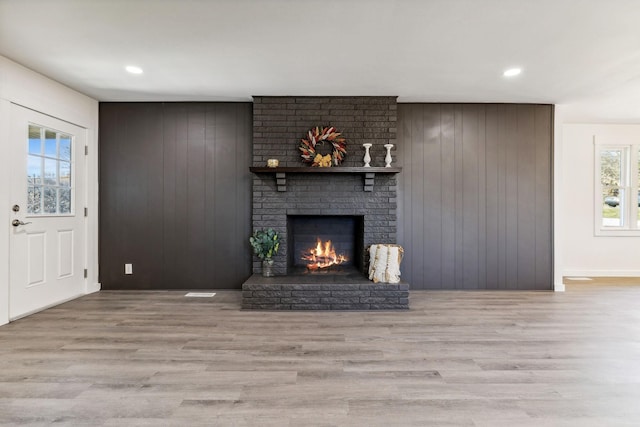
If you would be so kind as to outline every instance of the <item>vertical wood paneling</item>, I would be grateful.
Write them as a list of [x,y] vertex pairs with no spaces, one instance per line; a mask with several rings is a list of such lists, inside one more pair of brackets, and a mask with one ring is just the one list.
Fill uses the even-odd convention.
[[486,196],[485,223],[485,241],[484,250],[486,262],[486,280],[485,287],[488,289],[494,289],[498,288],[499,280],[499,275],[500,255],[499,250],[500,246],[499,221],[499,216],[500,212],[499,207],[499,191],[500,187],[499,182],[499,131],[498,120],[499,114],[497,105],[486,105],[486,110],[485,133],[486,131],[485,168],[485,175],[486,179],[484,189]]
[[518,128],[517,115],[517,106],[513,105],[507,105],[505,116],[505,167],[506,171],[505,176],[505,264],[505,282],[503,287],[507,289],[519,289],[518,274],[518,228],[520,224],[518,222],[518,180],[519,164],[518,147],[519,141],[517,129]]
[[517,281],[520,289],[535,289],[535,209],[536,195],[535,190],[536,146],[535,123],[535,106],[523,105],[517,107],[518,139],[517,151],[518,155],[517,217],[518,227],[517,250],[518,268],[517,272],[518,276]]
[[[207,245],[205,249],[205,260],[215,259],[220,250],[218,237],[216,223],[222,220],[218,215],[217,209],[219,205],[218,198],[221,191],[217,187],[216,182],[221,187],[226,185],[218,180],[220,172],[217,162],[218,134],[218,112],[215,105],[207,107],[204,113],[204,132],[205,150],[204,157],[205,165],[204,182],[206,191],[208,196],[205,200],[205,212],[209,213],[213,212],[213,215],[207,215],[204,224],[203,232],[208,242],[216,242],[216,245]],[[208,277],[213,277],[214,281],[218,282],[220,277],[215,265],[212,263],[205,263],[205,275]],[[232,135],[235,130],[232,126]],[[233,223],[227,223],[228,226]]]
[[[163,267],[163,278],[171,283],[179,280],[178,270],[186,267],[181,260],[185,249],[183,239],[179,239],[179,234],[178,220],[183,213],[176,212],[180,196],[184,191],[179,185],[178,178],[181,172],[178,167],[182,151],[178,145],[178,126],[180,122],[177,118],[178,106],[174,104],[168,104],[164,109],[162,128],[163,136],[163,147],[164,159],[162,171],[163,183],[163,239],[164,257],[162,261]],[[104,122],[110,123],[105,119]]]
[[[116,220],[120,215],[118,202],[119,182],[122,177],[118,174],[105,174],[103,168],[105,164],[113,164],[119,162],[119,148],[121,124],[119,122],[119,116],[116,110],[107,109],[101,112],[101,116],[107,121],[115,125],[100,129],[100,141],[106,140],[111,141],[111,146],[109,150],[101,150],[99,159],[100,163],[100,234],[113,236],[114,240],[120,238],[121,227],[119,227]],[[100,241],[100,270],[113,271],[116,264],[119,260],[116,247],[109,245],[102,245],[102,241]],[[102,200],[110,200],[112,203],[105,204]]]
[[[410,142],[406,144],[398,144],[397,147],[400,160],[399,164],[402,166],[404,171],[409,171],[408,175],[402,175],[398,177],[398,204],[399,222],[398,226],[399,240],[403,240],[402,243],[407,249],[412,247],[413,242],[412,235],[403,225],[411,225],[411,220],[413,193],[413,180],[405,180],[405,176],[413,176],[413,164],[411,160],[413,156],[413,143]],[[398,122],[398,140],[407,141],[412,141],[411,125],[416,119],[408,116],[406,120]],[[414,258],[406,258],[403,260],[404,268],[404,274],[408,277],[413,275]],[[407,115],[416,114],[416,110],[407,111]],[[421,278],[421,284],[423,279]]]
[[500,105],[498,109],[498,184],[497,190],[498,198],[498,210],[497,214],[498,218],[498,281],[496,286],[497,290],[506,288],[507,280],[507,231],[507,183],[508,179],[507,174],[507,149],[508,138],[506,121],[507,105]]
[[406,249],[403,274],[413,289],[551,289],[551,202],[551,127],[552,107],[542,105],[400,104],[398,112],[399,127],[398,142],[403,154],[403,169],[401,183],[403,222],[401,240]]
[[[237,212],[228,209],[229,199],[233,200],[233,192],[227,191],[235,188],[236,166],[235,158],[235,147],[224,141],[232,141],[237,139],[237,129],[235,125],[237,118],[234,109],[217,110],[216,116],[214,155],[214,174],[215,186],[213,218],[215,218],[214,229],[215,252],[211,255],[219,258],[219,262],[223,265],[233,266],[236,262],[237,251],[233,251],[232,242],[239,240],[244,241],[249,238],[247,234],[242,240],[236,238],[234,224],[236,220]],[[235,273],[232,269],[218,268],[213,271],[216,281],[223,283],[232,281]],[[235,173],[229,173],[230,169]]]
[[453,214],[454,220],[454,241],[455,289],[464,289],[464,284],[464,219],[464,160],[463,145],[464,141],[463,126],[463,113],[460,105],[456,105],[454,112],[454,196],[455,201]]
[[553,131],[553,108],[546,108],[542,106],[535,106],[535,136],[536,142],[535,159],[536,163],[535,180],[535,240],[535,289],[548,289],[548,283],[553,281],[553,253],[552,246],[547,244],[546,238],[553,238],[552,210],[545,208],[546,198],[542,196],[549,193],[553,197],[552,173],[545,173],[553,170],[552,156],[553,150],[553,143],[548,137]]
[[138,250],[145,254],[144,261],[135,272],[145,275],[144,279],[151,284],[161,280],[162,271],[156,268],[157,261],[164,258],[163,236],[162,232],[164,215],[163,208],[163,177],[155,166],[163,164],[164,159],[162,133],[162,110],[159,105],[150,105],[150,114],[146,115],[144,122],[144,128],[148,132],[145,137],[153,142],[153,147],[144,151],[142,161],[145,165],[146,183],[146,195],[144,199],[146,203],[146,214],[142,221],[141,227],[145,230],[147,241],[139,241]]
[[[424,195],[425,191],[425,168],[421,167],[424,158],[425,142],[423,132],[424,110],[417,110],[413,113],[415,117],[412,123],[411,133],[412,149],[412,156],[410,163],[412,167],[413,175],[416,179],[413,182],[413,196],[411,206],[411,225],[416,235],[420,236],[424,236],[424,214],[423,197],[415,197],[418,195]],[[411,248],[412,252],[416,252],[416,257],[413,261],[412,266],[412,272],[413,276],[418,277],[424,282],[429,280],[424,276],[424,267],[420,256],[424,243],[423,239],[413,239]]]
[[478,138],[477,159],[478,171],[477,180],[478,202],[478,214],[476,226],[478,230],[478,260],[477,289],[484,289],[487,287],[486,282],[486,266],[487,262],[486,255],[486,194],[486,105],[482,107],[478,113]]
[[[244,244],[251,232],[250,215],[251,190],[249,173],[251,138],[251,104],[161,103],[132,104],[109,103],[100,105],[100,181],[101,195],[100,218],[100,249],[101,281],[104,289],[184,289],[239,288],[250,274],[250,251]],[[134,274],[128,277],[123,274],[124,262],[132,262]]]
[[[234,271],[233,279],[230,283],[234,286],[239,277],[244,277],[247,273],[246,266],[252,264],[252,253],[247,234],[247,226],[251,227],[252,204],[252,193],[245,190],[252,187],[252,176],[245,173],[247,163],[251,164],[252,154],[252,144],[243,142],[252,141],[253,130],[253,123],[252,110],[248,112],[249,104],[232,104],[236,118],[235,122],[236,134],[234,175],[235,179],[233,187],[235,198],[235,204],[236,208],[234,222],[235,226],[234,237],[230,243],[234,256],[234,263],[231,267]],[[238,239],[237,236],[245,236],[245,239]],[[219,227],[224,226],[219,223]]]
[[186,272],[186,276],[190,286],[197,283],[203,283],[205,279],[205,264],[206,246],[205,241],[206,237],[205,218],[206,195],[205,186],[206,163],[205,150],[205,112],[203,106],[197,103],[194,109],[189,109],[187,127],[187,195],[185,231],[187,235],[188,268]]
[[442,244],[442,229],[441,224],[442,204],[433,202],[442,200],[443,183],[442,178],[442,162],[440,161],[441,145],[440,120],[440,105],[434,104],[423,110],[423,117],[422,136],[424,140],[424,154],[420,162],[423,166],[424,174],[425,197],[421,197],[422,207],[424,211],[423,222],[424,238],[427,243],[428,250],[422,251],[421,263],[423,268],[424,279],[428,288],[440,288],[442,280],[441,268],[442,254],[441,250]]
[[[455,107],[446,104],[441,106],[441,118],[440,122],[441,132],[441,165],[442,200],[429,201],[434,204],[440,202],[442,215],[440,222],[442,230],[442,248],[429,247],[429,253],[441,250],[442,280],[438,287],[444,289],[455,289],[456,281],[456,267],[455,262],[456,258],[455,237],[455,183],[456,179],[455,170]],[[409,176],[404,177],[408,179],[413,179]],[[415,239],[421,238],[416,234]],[[421,197],[417,193],[416,198]],[[423,288],[420,284],[418,289]]]
[[191,209],[188,204],[188,184],[189,180],[188,157],[189,148],[188,139],[189,120],[188,109],[186,105],[169,105],[171,113],[170,118],[174,121],[175,129],[175,139],[174,143],[176,147],[175,172],[175,183],[176,189],[174,210],[176,219],[173,225],[174,232],[172,236],[173,241],[169,240],[166,244],[171,246],[174,241],[176,246],[175,261],[167,260],[169,264],[165,268],[171,270],[171,275],[175,281],[179,280],[186,286],[190,286],[192,278],[191,278],[189,254],[189,236],[187,223]]
[[462,289],[479,289],[479,226],[478,221],[480,216],[479,207],[479,185],[478,181],[479,169],[479,143],[480,139],[479,128],[479,116],[482,108],[474,105],[462,105],[462,150],[461,154],[462,166],[460,173],[462,181],[462,248],[460,256],[462,268]]

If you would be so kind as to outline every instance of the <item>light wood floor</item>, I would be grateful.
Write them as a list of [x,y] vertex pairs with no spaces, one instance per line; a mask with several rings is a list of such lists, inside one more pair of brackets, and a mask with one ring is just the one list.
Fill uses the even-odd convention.
[[412,292],[409,312],[260,312],[240,311],[240,292],[222,291],[211,299],[183,297],[184,292],[99,292],[0,327],[0,425],[145,426],[549,426],[640,426],[640,285],[569,285],[565,293],[537,292]]

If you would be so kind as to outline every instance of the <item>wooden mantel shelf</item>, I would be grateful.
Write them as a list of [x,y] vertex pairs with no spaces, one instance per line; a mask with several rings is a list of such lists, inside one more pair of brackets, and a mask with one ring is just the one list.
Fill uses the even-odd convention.
[[254,173],[345,173],[356,174],[373,173],[392,174],[401,173],[402,167],[340,167],[342,166],[335,167],[278,167],[274,168],[266,167],[250,167],[250,171]]
[[275,174],[277,187],[278,192],[286,192],[286,173],[299,174],[310,174],[323,173],[338,174],[342,173],[353,174],[360,174],[364,176],[364,192],[373,192],[374,181],[376,174],[396,174],[401,172],[402,168],[398,167],[327,167],[323,168],[317,167],[278,167],[274,168],[266,167],[250,167],[250,171],[254,173],[266,173]]

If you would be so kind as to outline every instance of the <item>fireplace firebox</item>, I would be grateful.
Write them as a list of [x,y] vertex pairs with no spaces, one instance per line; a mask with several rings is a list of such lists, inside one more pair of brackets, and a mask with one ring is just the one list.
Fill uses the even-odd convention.
[[288,271],[292,274],[343,274],[355,271],[363,272],[364,258],[364,216],[344,215],[287,215],[287,223]]

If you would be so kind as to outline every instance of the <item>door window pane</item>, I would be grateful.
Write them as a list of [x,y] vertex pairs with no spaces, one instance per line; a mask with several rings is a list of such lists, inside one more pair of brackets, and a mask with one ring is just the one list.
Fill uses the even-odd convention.
[[44,213],[53,214],[57,213],[57,189],[53,187],[48,187],[44,187]]
[[71,136],[67,135],[60,135],[60,140],[59,149],[60,147],[59,157],[61,160],[65,160],[70,161],[71,159]]
[[42,154],[42,149],[41,128],[34,125],[29,125],[29,153],[32,154],[38,154],[38,155]]
[[72,162],[73,136],[32,124],[29,126],[27,171],[28,193],[27,197],[28,213],[48,215],[63,214],[67,215],[73,213]]
[[61,187],[71,187],[71,165],[69,162],[59,161],[59,183]]
[[56,132],[46,129],[45,132],[45,156],[52,157],[57,157],[57,143]]
[[27,172],[28,178],[28,184],[42,184],[42,158],[39,156],[34,156],[28,155],[28,168]]
[[57,160],[45,159],[44,162],[44,183],[48,185],[57,185],[58,181],[58,177],[57,168],[58,164]]
[[61,188],[59,191],[59,213],[63,214],[67,214],[71,212],[71,192],[70,188]]
[[40,214],[42,211],[41,203],[42,187],[36,186],[28,186],[28,202],[27,200],[28,207],[27,212],[30,214]]

